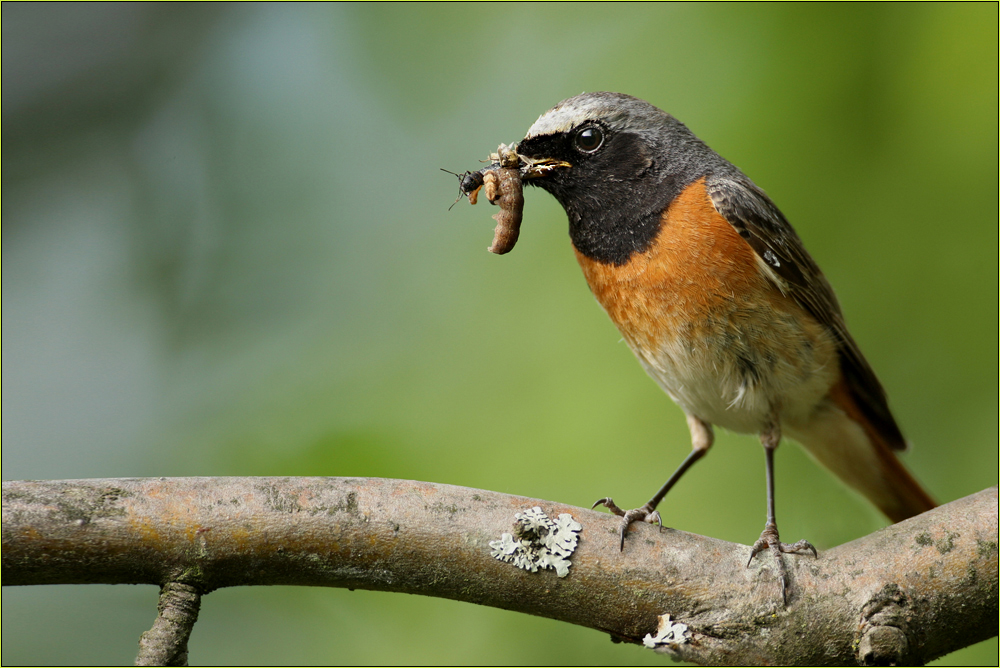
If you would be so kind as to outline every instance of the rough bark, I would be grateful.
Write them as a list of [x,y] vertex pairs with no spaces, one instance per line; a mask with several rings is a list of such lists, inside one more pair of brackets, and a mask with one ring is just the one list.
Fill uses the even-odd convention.
[[[618,639],[635,643],[656,630],[660,614],[687,625],[686,642],[660,647],[677,659],[706,664],[866,665],[890,663],[918,665],[997,634],[998,604],[997,488],[991,488],[820,554],[818,558],[785,554],[792,592],[784,608],[772,561],[760,557],[745,568],[750,547],[643,524],[631,528],[624,553],[618,551],[617,517],[551,502],[447,485],[383,479],[319,478],[163,478],[8,482],[3,483],[3,584],[134,583],[186,586],[196,596],[226,586],[287,584],[397,591],[450,598],[549,617],[605,631]],[[559,578],[551,569],[531,573],[491,558],[489,542],[512,530],[514,515],[537,505],[551,517],[567,512],[584,526],[568,577]]]
[[158,606],[158,615],[152,628],[140,636],[139,651],[135,662],[135,666],[187,666],[188,649],[187,644],[200,608],[200,594],[195,586],[171,582],[162,586]]

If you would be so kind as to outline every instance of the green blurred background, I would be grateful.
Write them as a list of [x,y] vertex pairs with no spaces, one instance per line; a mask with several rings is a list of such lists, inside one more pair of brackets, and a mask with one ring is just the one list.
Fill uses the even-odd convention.
[[[947,502],[998,483],[997,4],[409,5],[3,4],[2,462],[4,479],[133,476],[319,475],[395,477],[457,484],[587,505],[606,493],[628,507],[642,504],[690,449],[684,416],[643,372],[589,293],[571,252],[564,213],[546,193],[530,189],[519,246],[504,258],[488,254],[494,210],[461,202],[449,213],[458,182],[437,169],[471,170],[499,143],[517,141],[542,111],[580,91],[626,91],[671,112],[765,188],[788,216],[837,290],[854,334],[882,379],[913,447],[905,461],[939,500]],[[667,660],[587,629],[463,603],[383,593],[305,588],[246,588],[208,595],[190,643],[197,664],[661,664]],[[74,586],[3,589],[3,664],[128,664],[155,614],[155,587]],[[712,454],[689,474],[660,509],[672,527],[749,544],[764,522],[764,459],[755,438],[721,433]],[[778,452],[782,536],[830,547],[871,532],[886,522],[790,444]],[[996,664],[995,639],[943,659],[941,665]]]

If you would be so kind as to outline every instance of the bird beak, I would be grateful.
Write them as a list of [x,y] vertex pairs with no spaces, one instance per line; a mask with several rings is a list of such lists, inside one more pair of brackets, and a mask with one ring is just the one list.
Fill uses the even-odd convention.
[[496,152],[490,154],[489,158],[493,164],[488,169],[492,169],[495,165],[501,168],[518,169],[522,180],[543,177],[556,169],[572,167],[571,163],[550,158],[533,158],[517,152],[517,145],[500,144]]
[[518,156],[525,164],[521,168],[522,179],[528,179],[539,178],[545,176],[556,169],[572,167],[571,163],[559,160],[548,158],[541,158],[537,159],[518,154]]

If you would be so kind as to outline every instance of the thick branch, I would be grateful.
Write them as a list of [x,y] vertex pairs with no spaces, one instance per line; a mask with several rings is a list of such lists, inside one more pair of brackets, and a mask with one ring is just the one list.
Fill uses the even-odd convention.
[[[415,593],[456,599],[559,619],[608,632],[616,638],[635,642],[656,630],[658,616],[665,613],[689,626],[690,641],[670,648],[674,657],[699,663],[748,664],[856,665],[860,662],[922,663],[998,633],[997,488],[992,488],[820,554],[819,558],[785,555],[792,595],[784,609],[772,562],[758,558],[746,569],[749,547],[648,525],[633,526],[623,554],[617,549],[617,517],[550,502],[452,486],[382,479],[302,478],[189,478],[11,482],[3,483],[3,585],[71,583],[182,583],[202,593],[225,586],[279,584],[331,586]],[[550,571],[530,573],[492,559],[488,542],[511,530],[515,513],[539,505],[550,517],[569,512],[584,527],[566,579]]]

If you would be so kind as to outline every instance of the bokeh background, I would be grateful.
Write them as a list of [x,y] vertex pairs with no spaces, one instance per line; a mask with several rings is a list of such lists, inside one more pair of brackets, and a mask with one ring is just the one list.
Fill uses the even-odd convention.
[[[570,250],[564,213],[546,193],[529,189],[520,243],[507,257],[486,253],[493,225],[489,204],[454,206],[458,181],[438,169],[471,170],[499,143],[517,141],[541,111],[580,91],[611,90],[637,95],[671,112],[764,187],[789,217],[837,290],[853,332],[889,391],[893,408],[914,446],[905,461],[940,501],[949,501],[997,484],[998,370],[998,17],[996,4],[429,5],[2,4],[2,428],[3,479],[133,476],[315,475],[396,477],[459,484],[585,505],[608,493],[627,506],[642,504],[690,449],[683,415],[642,371],[588,291]],[[191,640],[192,661],[202,664],[661,664],[666,660],[587,629],[463,603],[395,594],[304,588],[252,588],[211,593]],[[130,664],[139,635],[155,616],[155,587],[74,586],[3,589],[3,664]],[[764,459],[755,438],[722,433],[711,455],[691,471],[662,507],[665,521],[676,528],[749,544],[764,522]],[[884,526],[884,518],[790,444],[779,450],[777,480],[783,536],[832,547]],[[942,659],[940,665],[996,664],[995,639]]]

